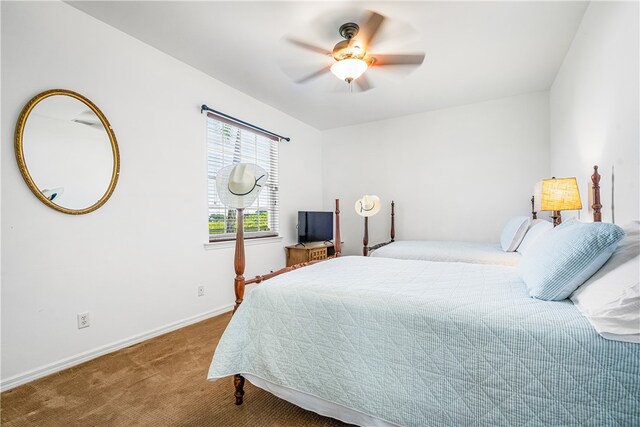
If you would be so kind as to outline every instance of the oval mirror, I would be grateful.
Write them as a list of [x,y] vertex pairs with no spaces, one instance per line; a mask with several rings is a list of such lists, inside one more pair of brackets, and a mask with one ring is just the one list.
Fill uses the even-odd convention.
[[30,100],[22,110],[16,127],[15,138],[15,150],[19,169],[29,188],[43,203],[56,210],[69,214],[84,214],[96,210],[108,200],[115,188],[119,172],[119,153],[116,138],[105,116],[91,101],[79,94],[71,91],[57,89],[41,93]]

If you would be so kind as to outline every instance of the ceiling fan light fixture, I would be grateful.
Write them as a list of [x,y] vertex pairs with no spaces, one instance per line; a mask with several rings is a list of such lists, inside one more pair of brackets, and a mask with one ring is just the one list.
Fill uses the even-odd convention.
[[349,82],[358,78],[367,70],[368,66],[367,62],[361,59],[355,58],[349,58],[338,61],[331,66],[331,72],[337,77],[342,80]]

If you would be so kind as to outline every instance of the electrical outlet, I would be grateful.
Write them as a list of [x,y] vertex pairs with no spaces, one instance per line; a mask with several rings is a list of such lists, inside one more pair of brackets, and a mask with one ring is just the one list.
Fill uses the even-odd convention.
[[81,313],[77,314],[77,323],[78,329],[86,328],[90,326],[90,323],[89,312],[83,312],[85,313]]
[[198,296],[200,297],[204,296],[205,292],[204,286],[198,286]]

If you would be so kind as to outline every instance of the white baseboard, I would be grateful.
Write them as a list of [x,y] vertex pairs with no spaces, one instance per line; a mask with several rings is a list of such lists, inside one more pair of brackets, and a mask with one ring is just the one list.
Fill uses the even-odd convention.
[[232,310],[234,304],[230,304],[204,313],[181,320],[153,330],[82,353],[61,360],[21,374],[15,375],[0,382],[0,391],[6,391],[16,387],[46,376],[99,357],[164,334]]

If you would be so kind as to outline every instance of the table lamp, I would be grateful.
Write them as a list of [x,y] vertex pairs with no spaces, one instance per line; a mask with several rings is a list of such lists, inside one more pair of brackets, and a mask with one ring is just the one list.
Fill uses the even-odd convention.
[[543,180],[542,185],[540,201],[540,211],[552,211],[552,217],[554,221],[554,226],[561,224],[561,211],[566,210],[578,210],[582,209],[581,201],[576,178],[575,177],[567,178],[555,178]]

